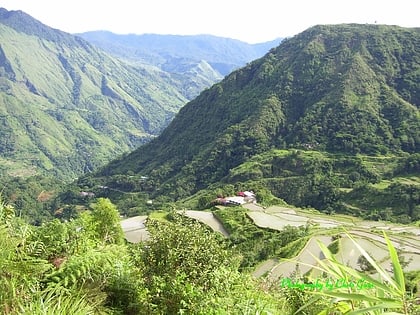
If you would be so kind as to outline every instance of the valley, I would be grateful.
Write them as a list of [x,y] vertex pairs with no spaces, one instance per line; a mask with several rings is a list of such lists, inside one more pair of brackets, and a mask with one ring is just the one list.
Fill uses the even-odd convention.
[[[229,71],[242,66],[248,62],[263,55],[280,41],[251,45],[226,38],[193,36],[188,38],[172,36],[126,36],[103,32],[72,35],[45,25],[22,11],[10,11],[0,8],[0,145],[0,175],[10,178],[26,178],[37,175],[59,178],[64,181],[70,182],[85,173],[93,172],[112,160],[130,152],[159,135],[180,109],[202,91],[221,80]],[[229,51],[229,56],[222,53],[218,50]]]
[[[103,31],[76,36],[48,27],[23,12],[0,9],[0,249],[0,312],[7,314],[281,314],[394,314],[415,315],[419,314],[420,270],[420,29],[374,24],[316,25],[261,54],[266,45],[248,46],[240,42],[205,36],[120,36]],[[341,287],[318,291],[313,284],[319,281],[365,281],[373,286],[362,288]],[[283,285],[283,279],[302,282],[302,288]],[[240,59],[258,53],[253,60]],[[174,45],[172,41],[181,41],[186,45]],[[215,55],[211,51],[229,51]]]

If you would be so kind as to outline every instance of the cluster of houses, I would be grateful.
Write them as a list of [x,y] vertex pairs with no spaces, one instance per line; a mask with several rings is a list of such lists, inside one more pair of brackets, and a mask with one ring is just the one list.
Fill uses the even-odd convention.
[[214,205],[232,206],[236,206],[241,205],[247,203],[255,203],[257,202],[255,193],[252,191],[241,191],[236,194],[236,196],[223,197],[219,197],[215,199],[212,203]]

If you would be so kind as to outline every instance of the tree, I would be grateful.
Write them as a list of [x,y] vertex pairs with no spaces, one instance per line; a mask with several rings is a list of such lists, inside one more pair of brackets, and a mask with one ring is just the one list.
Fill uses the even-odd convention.
[[[139,256],[144,269],[145,283],[151,295],[152,303],[159,308],[152,311],[168,314],[174,314],[182,310],[198,314],[204,303],[228,293],[229,285],[238,280],[239,274],[237,270],[238,264],[221,244],[213,232],[208,230],[195,221],[175,213],[171,217],[173,221],[165,222],[154,220],[149,220],[146,225],[150,234],[150,240],[142,247],[143,254]],[[212,304],[211,308],[218,307]]]
[[119,213],[116,207],[109,199],[105,198],[99,198],[96,203],[92,205],[92,209],[93,227],[95,231],[97,237],[101,242],[108,243],[122,244],[124,241],[124,234],[120,222],[120,218]]
[[[366,257],[365,255],[360,255],[357,260],[357,263],[359,267],[360,271],[365,272],[371,273],[371,272],[375,271],[375,269],[374,267],[369,261]],[[373,256],[369,253],[368,254],[369,256]]]

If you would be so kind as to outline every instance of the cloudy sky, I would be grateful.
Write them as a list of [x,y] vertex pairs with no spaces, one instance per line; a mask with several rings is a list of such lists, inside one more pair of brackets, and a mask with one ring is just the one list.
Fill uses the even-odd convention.
[[292,36],[314,25],[321,24],[352,23],[388,24],[409,27],[420,27],[420,0],[400,0],[396,1],[386,0],[117,0],[0,0],[0,6],[9,10],[22,10],[49,26],[71,33],[75,33],[96,30],[107,30],[121,34],[133,33],[138,34],[146,33],[192,35],[197,34],[209,34],[237,39],[251,43],[264,42],[280,37]]

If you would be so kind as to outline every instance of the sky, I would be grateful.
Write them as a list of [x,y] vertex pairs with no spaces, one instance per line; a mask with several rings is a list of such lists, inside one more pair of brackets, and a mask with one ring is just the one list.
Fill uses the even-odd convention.
[[397,25],[407,27],[420,27],[420,0],[400,0],[396,1],[386,0],[116,0],[0,0],[0,6],[9,10],[21,10],[49,26],[70,33],[78,33],[99,30],[106,30],[119,34],[143,34],[148,33],[186,35],[208,34],[236,39],[250,43],[258,43],[295,35],[314,25],[323,24],[358,23]]

